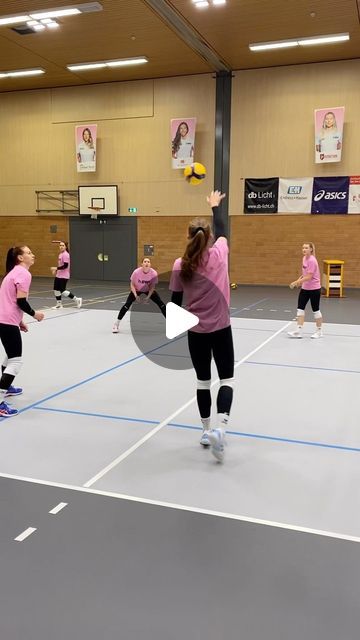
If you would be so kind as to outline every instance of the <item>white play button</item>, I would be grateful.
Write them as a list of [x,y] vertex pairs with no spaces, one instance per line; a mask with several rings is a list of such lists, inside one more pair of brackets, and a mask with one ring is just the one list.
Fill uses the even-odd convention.
[[168,339],[172,339],[176,337],[195,326],[199,323],[199,318],[195,315],[191,313],[171,302],[166,304],[166,336]]

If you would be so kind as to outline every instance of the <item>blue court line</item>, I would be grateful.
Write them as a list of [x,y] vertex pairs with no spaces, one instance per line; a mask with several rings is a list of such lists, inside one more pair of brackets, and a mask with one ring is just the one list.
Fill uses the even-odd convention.
[[[41,404],[70,391],[107,374],[135,361],[141,359],[154,352],[168,345],[168,343],[164,343],[149,351],[129,359],[86,379],[72,385],[60,391],[43,398],[38,401],[19,410],[19,414],[34,408]],[[56,319],[77,313],[81,310],[76,310],[70,314],[66,314],[63,316],[59,315],[48,319]],[[246,307],[250,308],[269,298],[265,298]],[[187,334],[174,338],[173,343],[183,339]],[[0,418],[0,422],[6,420],[6,418]],[[239,310],[241,313],[242,309]]]
[[331,372],[352,373],[359,374],[360,372],[359,370],[352,370],[331,368],[321,367],[302,365],[297,365],[277,363],[260,362],[250,361],[245,361],[244,364],[249,365],[255,365],[276,367],[285,368],[291,368],[311,370],[315,370]]
[[[341,445],[324,443],[313,441],[309,441],[272,436],[229,430],[226,434],[235,436],[289,444],[308,446],[360,453],[360,448]],[[160,424],[160,421],[144,419],[133,418],[121,416],[110,416],[112,415],[61,409],[42,407],[36,406],[37,410],[68,414],[117,420],[154,425]],[[191,430],[202,431],[202,427],[193,425],[171,422],[166,426]]]
[[[107,374],[123,367],[129,364],[145,357],[150,354],[167,345],[169,343],[164,343],[153,349],[147,352],[138,355],[133,357],[99,373],[92,376],[86,379],[74,384],[62,390],[48,396],[30,405],[24,407],[19,410],[19,414],[36,407],[41,404],[83,385]],[[183,336],[174,339],[173,342],[179,341]],[[7,419],[8,418],[0,418],[0,422]]]

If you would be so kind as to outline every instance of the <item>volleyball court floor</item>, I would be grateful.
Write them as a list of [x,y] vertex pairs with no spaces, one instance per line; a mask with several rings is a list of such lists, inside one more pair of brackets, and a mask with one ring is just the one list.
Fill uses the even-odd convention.
[[[151,360],[141,352],[133,338],[128,313],[117,336],[111,333],[113,321],[127,294],[127,284],[73,282],[73,290],[85,299],[81,311],[66,303],[63,310],[47,310],[44,323],[31,322],[29,333],[24,336],[24,366],[16,382],[24,388],[24,394],[11,402],[22,412],[14,418],[0,421],[1,568],[0,605],[0,636],[6,640],[113,640],[171,640],[190,639],[299,640],[357,640],[359,624],[360,551],[360,446],[358,398],[360,328],[357,316],[359,292],[353,291],[344,300],[322,300],[326,337],[312,341],[313,323],[306,323],[302,341],[287,338],[296,305],[296,294],[281,288],[242,287],[233,293],[231,307],[236,362],[235,390],[224,464],[218,464],[209,451],[198,445],[201,432],[194,393],[194,371],[173,364],[188,359],[185,337],[170,342],[163,339],[164,319],[157,312],[152,338],[156,343]],[[34,279],[31,300],[36,309],[53,305],[50,280]],[[150,331],[145,313],[142,330]]]

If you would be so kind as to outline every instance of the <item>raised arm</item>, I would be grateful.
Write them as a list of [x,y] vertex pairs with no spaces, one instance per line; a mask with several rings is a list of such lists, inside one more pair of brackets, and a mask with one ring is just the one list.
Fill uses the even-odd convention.
[[219,190],[215,190],[207,197],[207,201],[209,205],[212,209],[213,215],[213,230],[216,241],[220,237],[226,238],[226,227],[224,217],[219,206],[222,200],[225,198],[226,194],[222,194]]

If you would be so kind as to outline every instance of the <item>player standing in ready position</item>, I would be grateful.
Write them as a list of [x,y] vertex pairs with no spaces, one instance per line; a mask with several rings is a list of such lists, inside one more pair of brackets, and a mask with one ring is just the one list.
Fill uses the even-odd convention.
[[320,272],[317,260],[315,256],[315,245],[311,242],[303,243],[302,250],[303,257],[302,264],[302,275],[288,286],[292,289],[296,287],[301,287],[298,298],[297,319],[297,327],[294,331],[288,332],[289,337],[298,339],[303,337],[302,331],[305,319],[305,308],[310,299],[310,301],[316,324],[316,329],[315,333],[311,335],[311,338],[316,339],[323,337],[322,326],[322,314],[320,310],[321,289],[320,276]]
[[145,257],[142,262],[141,266],[133,271],[130,281],[130,293],[125,303],[120,310],[117,318],[113,326],[112,333],[119,333],[119,326],[120,322],[130,308],[134,301],[140,301],[140,295],[146,295],[145,302],[152,300],[159,308],[164,317],[166,317],[166,308],[165,304],[161,299],[158,293],[156,292],[155,287],[158,282],[158,274],[151,266],[151,262],[149,258]]
[[6,275],[3,280],[0,289],[0,339],[7,356],[3,362],[0,383],[0,417],[11,417],[17,414],[18,410],[10,407],[5,401],[7,397],[20,395],[23,389],[11,386],[15,377],[20,371],[22,364],[22,346],[21,331],[27,332],[29,327],[22,321],[24,312],[35,318],[39,322],[43,320],[44,313],[33,310],[27,300],[31,282],[30,268],[34,263],[35,257],[29,247],[25,245],[11,248],[8,252],[6,262]]

